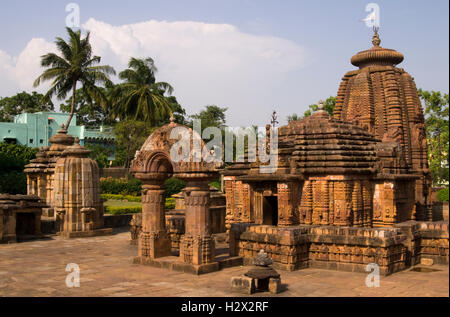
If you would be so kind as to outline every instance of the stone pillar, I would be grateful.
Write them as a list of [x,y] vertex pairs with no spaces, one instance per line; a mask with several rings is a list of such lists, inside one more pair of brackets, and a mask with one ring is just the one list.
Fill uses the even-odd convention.
[[165,191],[161,180],[152,184],[144,184],[142,187],[142,232],[140,233],[138,247],[138,255],[142,257],[148,257],[152,259],[171,255],[171,243],[166,230],[165,223]]
[[211,233],[209,205],[210,196],[208,180],[201,180],[197,181],[187,180],[185,191],[186,218],[185,225],[185,234],[182,238],[180,244],[180,260],[185,263],[191,264],[195,266],[199,266],[215,262],[215,243]]

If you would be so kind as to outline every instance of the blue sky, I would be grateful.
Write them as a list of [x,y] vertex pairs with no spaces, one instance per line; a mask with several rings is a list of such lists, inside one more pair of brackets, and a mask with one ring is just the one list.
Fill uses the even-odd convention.
[[[370,48],[372,31],[360,20],[366,16],[365,7],[370,1],[348,0],[291,1],[223,0],[109,1],[98,0],[94,1],[75,1],[81,8],[81,24],[93,28],[95,47],[99,47],[104,63],[111,64],[119,71],[125,67],[128,54],[153,55],[160,70],[158,79],[173,83],[175,90],[174,94],[190,115],[208,103],[228,107],[228,124],[233,125],[265,124],[269,121],[272,108],[277,110],[282,123],[288,114],[304,112],[309,105],[336,93],[341,77],[348,71],[354,69],[349,60],[356,52]],[[449,92],[449,4],[448,0],[419,1],[391,0],[387,1],[372,1],[380,5],[381,30],[381,46],[398,50],[404,54],[406,60],[399,65],[414,77],[418,87]],[[31,90],[20,76],[30,76],[26,67],[34,68],[39,59],[31,53],[46,48],[58,36],[65,36],[65,6],[71,1],[42,0],[38,1],[15,0],[2,3],[0,14],[0,69],[14,70],[12,79],[6,76],[0,82],[0,96],[6,96],[20,90]],[[149,41],[144,35],[127,37],[107,40],[109,47],[104,47],[105,28],[121,27],[125,31],[137,23],[155,20],[157,25],[145,25],[149,32],[167,34],[176,41],[166,47],[159,36],[153,49],[150,42],[134,47],[134,43],[125,44],[126,40],[140,39]],[[217,61],[206,55],[216,65],[224,61],[223,67],[209,67],[208,61],[201,65],[204,58],[183,58],[183,48],[177,49],[176,42],[195,42],[197,36],[214,25],[232,25],[235,29],[213,28],[213,34],[201,39],[188,54],[202,54],[202,50],[217,56]],[[201,22],[202,24],[184,25],[189,31],[185,35],[168,31],[162,22]],[[267,58],[256,61],[252,54],[263,55]],[[195,65],[178,65],[177,63],[196,63],[200,66],[197,72]],[[228,41],[242,41],[226,47]],[[123,48],[112,51],[119,44],[124,44]],[[230,54],[222,53],[229,48]],[[32,39],[43,39],[31,43]],[[212,39],[211,51],[208,44]]]

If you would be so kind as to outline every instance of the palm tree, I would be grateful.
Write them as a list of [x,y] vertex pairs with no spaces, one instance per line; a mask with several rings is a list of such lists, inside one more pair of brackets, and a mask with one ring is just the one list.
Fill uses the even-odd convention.
[[84,39],[81,38],[81,30],[75,31],[67,27],[66,29],[69,35],[69,42],[57,36],[55,43],[62,56],[53,53],[49,53],[41,57],[41,66],[48,68],[34,81],[34,87],[36,87],[45,81],[53,80],[51,87],[48,92],[44,95],[43,100],[50,100],[54,95],[60,100],[64,100],[69,92],[72,91],[72,99],[70,115],[64,129],[67,130],[74,114],[75,108],[75,98],[78,81],[82,84],[83,93],[93,99],[101,105],[106,108],[107,104],[107,99],[104,95],[101,89],[96,86],[97,83],[106,84],[112,84],[108,75],[116,73],[111,66],[101,66],[97,65],[102,59],[98,56],[92,56],[92,48],[89,42],[90,33],[88,32]]
[[170,96],[173,90],[172,86],[165,82],[156,82],[155,75],[157,69],[152,58],[141,59],[135,58],[131,58],[128,64],[128,69],[119,73],[119,78],[125,81],[116,86],[111,98],[115,101],[113,105],[113,115],[122,119],[131,118],[136,120],[149,121],[153,126],[159,120],[172,115],[170,100],[163,95],[167,92]]

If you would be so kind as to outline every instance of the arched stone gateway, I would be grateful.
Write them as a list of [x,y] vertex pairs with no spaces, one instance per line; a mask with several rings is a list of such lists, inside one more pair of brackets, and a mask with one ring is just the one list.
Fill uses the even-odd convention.
[[[142,192],[142,230],[138,242],[138,255],[134,263],[161,265],[156,259],[171,255],[170,239],[165,227],[165,214],[164,181],[168,178],[173,176],[186,182],[185,195],[186,214],[185,233],[180,242],[180,253],[178,261],[171,263],[174,269],[198,274],[218,270],[219,266],[215,259],[215,245],[211,230],[211,223],[209,209],[209,201],[210,197],[209,182],[218,175],[218,170],[214,163],[209,163],[208,153],[202,157],[201,153],[204,144],[199,135],[190,128],[177,124],[172,122],[158,129],[151,134],[133,160],[131,170],[135,177],[143,181]],[[182,154],[182,150],[174,151],[177,142],[181,142],[179,136],[183,135],[181,140],[189,140],[183,144],[190,149],[181,159],[175,158],[170,154]]]

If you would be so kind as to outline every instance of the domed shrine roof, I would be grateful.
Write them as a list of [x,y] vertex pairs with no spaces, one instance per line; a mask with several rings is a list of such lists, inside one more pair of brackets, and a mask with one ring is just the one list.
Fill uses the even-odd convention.
[[[141,148],[137,153],[132,163],[131,171],[134,173],[151,173],[160,172],[163,166],[165,171],[172,169],[174,173],[213,173],[217,172],[217,164],[212,161],[212,157],[208,157],[207,161],[202,154],[202,150],[205,144],[197,132],[186,126],[175,123],[172,117],[171,122],[155,130],[147,139]],[[182,153],[182,149],[178,147],[179,160],[174,160],[171,156],[171,151],[176,143],[185,146],[191,150],[185,158]],[[198,149],[194,143],[194,139],[200,140]],[[187,132],[187,135],[182,134]],[[183,140],[188,142],[183,143]]]

